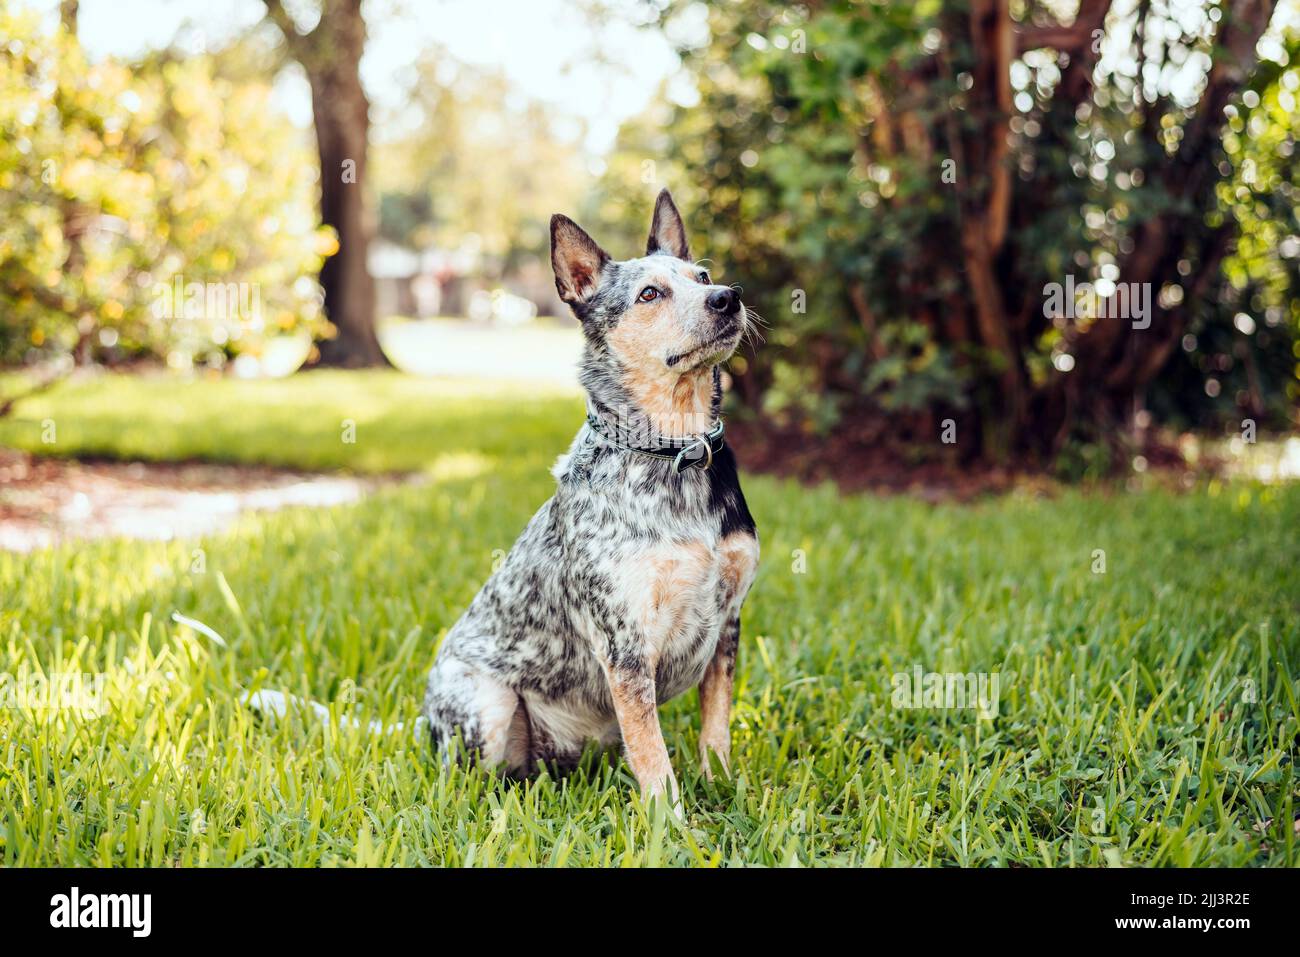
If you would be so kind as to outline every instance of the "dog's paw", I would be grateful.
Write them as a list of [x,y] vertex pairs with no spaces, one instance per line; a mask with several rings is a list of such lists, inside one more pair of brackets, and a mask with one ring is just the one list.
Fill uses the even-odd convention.
[[642,800],[648,809],[653,810],[656,805],[663,805],[680,821],[684,820],[684,808],[680,797],[680,793],[675,778],[670,778],[665,781],[654,784],[644,790],[642,796]]
[[700,748],[700,756],[702,769],[705,779],[711,782],[715,779],[715,770],[721,772],[722,777],[729,778],[730,772],[729,741],[715,742],[701,739]]

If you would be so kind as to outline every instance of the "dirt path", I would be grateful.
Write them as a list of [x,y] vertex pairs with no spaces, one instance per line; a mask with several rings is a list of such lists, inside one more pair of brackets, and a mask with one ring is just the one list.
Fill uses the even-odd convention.
[[28,551],[72,540],[119,536],[140,539],[165,540],[209,534],[228,526],[241,512],[298,506],[321,507],[355,502],[376,488],[402,479],[370,478],[304,473],[250,466],[203,463],[131,463],[38,458],[0,448],[0,550]]

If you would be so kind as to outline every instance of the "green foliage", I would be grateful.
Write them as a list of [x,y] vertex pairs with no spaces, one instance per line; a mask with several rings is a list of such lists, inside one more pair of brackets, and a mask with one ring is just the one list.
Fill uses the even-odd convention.
[[[968,507],[853,496],[756,477],[745,483],[763,538],[764,558],[744,618],[733,729],[735,777],[707,784],[695,760],[699,724],[692,695],[664,708],[664,726],[687,806],[684,826],[646,815],[634,798],[632,777],[616,754],[592,756],[573,777],[507,785],[476,769],[441,769],[407,732],[376,736],[302,716],[268,723],[238,703],[248,689],[282,689],[328,702],[334,714],[410,722],[438,642],[553,484],[545,468],[582,419],[581,400],[486,386],[455,396],[447,384],[383,374],[306,373],[286,382],[180,382],[109,377],[63,385],[0,425],[0,443],[37,447],[43,418],[59,422],[59,452],[332,465],[368,471],[427,469],[431,485],[387,490],[356,507],[248,516],[229,532],[192,543],[91,542],[25,555],[0,552],[0,672],[106,672],[107,713],[90,717],[0,707],[0,860],[6,865],[709,865],[1295,866],[1297,694],[1300,486],[1209,485],[1180,496],[1155,488],[1130,495],[1009,496]],[[891,706],[893,676],[920,664],[925,670],[999,673],[998,716]],[[229,641],[225,649],[169,620],[174,610],[208,623]],[[358,421],[356,445],[339,442],[341,418]],[[206,571],[191,571],[196,546],[206,549]]]
[[[300,136],[271,109],[269,81],[225,78],[221,56],[194,56],[179,61],[164,52],[135,65],[112,60],[88,62],[74,37],[45,27],[40,16],[4,6],[0,17],[0,171],[0,364],[75,351],[81,359],[155,353],[183,366],[195,361],[220,366],[230,353],[258,354],[269,336],[300,330],[319,332],[323,326],[314,274],[336,243],[317,223],[312,156]],[[186,292],[178,302],[170,295],[178,278]]]
[[[764,394],[766,409],[786,411],[828,434],[840,415],[986,407],[1006,360],[978,343],[969,321],[973,290],[962,241],[963,202],[979,203],[991,184],[969,179],[962,138],[984,134],[971,107],[979,60],[971,46],[963,3],[841,2],[803,6],[743,0],[709,5],[710,40],[682,54],[699,92],[699,103],[660,105],[623,130],[595,209],[612,225],[633,236],[621,197],[649,195],[663,183],[672,187],[693,228],[698,253],[725,265],[724,281],[743,281],[746,301],[770,322],[762,363],[741,362],[737,374],[751,376],[749,395]],[[1146,6],[1149,29],[1163,35],[1140,80],[1136,48],[1120,49],[1135,14],[1111,17],[1112,58],[1091,77],[1090,96],[1079,105],[1059,93],[1065,60],[1050,49],[1028,50],[1011,64],[1012,113],[1006,131],[1014,213],[994,272],[1002,286],[1005,320],[1029,382],[1041,388],[1062,377],[1054,362],[1068,346],[1066,331],[1087,331],[1088,319],[1072,324],[1045,318],[1042,288],[1073,274],[1081,284],[1112,276],[1151,222],[1195,199],[1174,193],[1156,171],[1196,115],[1198,90],[1175,82],[1175,67],[1210,51],[1219,8],[1179,20]],[[1227,179],[1200,212],[1207,229],[1228,218],[1239,223],[1244,237],[1204,277],[1194,235],[1166,280],[1188,299],[1189,337],[1150,389],[1149,405],[1159,418],[1181,425],[1213,425],[1249,414],[1277,427],[1292,426],[1300,372],[1295,362],[1300,323],[1300,223],[1297,219],[1296,91],[1300,84],[1294,37],[1269,47],[1249,91],[1231,104],[1220,172]],[[1257,331],[1244,335],[1233,324],[1241,312]],[[1077,386],[1084,395],[1100,383],[1092,379]],[[1046,15],[1026,7],[1016,17]],[[668,21],[685,5],[669,6]]]
[[[625,130],[606,178],[603,193],[613,196],[635,188],[627,178],[645,171],[637,157],[654,162],[656,179],[671,186],[690,221],[699,254],[717,261],[715,276],[744,283],[746,303],[769,321],[762,363],[766,410],[802,416],[824,434],[866,395],[887,411],[966,403],[961,374],[954,374],[952,350],[939,344],[918,315],[949,291],[913,253],[921,244],[955,232],[952,203],[933,188],[939,170],[867,163],[858,143],[883,95],[874,85],[888,63],[920,54],[920,40],[935,14],[934,5],[877,4],[869,17],[838,3],[804,17],[795,6],[754,2],[711,6],[712,43],[685,55],[702,101]],[[870,316],[857,311],[852,286],[868,292]],[[887,206],[880,199],[926,197],[922,202]]]
[[1226,261],[1215,299],[1192,328],[1168,379],[1183,388],[1170,388],[1161,403],[1185,421],[1211,421],[1237,431],[1244,415],[1266,422],[1284,420],[1300,403],[1300,159],[1295,153],[1300,130],[1300,38],[1295,39],[1288,54],[1292,67],[1274,71],[1245,95],[1251,106],[1231,106],[1224,144],[1233,175],[1218,186],[1222,216],[1234,218],[1240,237]]
[[964,390],[968,384],[967,370],[954,364],[954,349],[936,345],[925,327],[916,323],[903,321],[885,327],[878,338],[883,353],[881,358],[867,366],[864,387],[865,395],[878,395],[881,407],[888,411],[919,411],[938,401],[954,408],[964,408],[970,403]]

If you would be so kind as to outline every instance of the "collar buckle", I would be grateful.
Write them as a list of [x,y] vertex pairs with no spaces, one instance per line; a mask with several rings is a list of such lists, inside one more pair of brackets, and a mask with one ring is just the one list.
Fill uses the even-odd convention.
[[709,437],[701,432],[693,436],[694,441],[682,449],[673,460],[675,473],[681,474],[685,469],[699,466],[706,470],[711,467],[713,459],[713,447]]

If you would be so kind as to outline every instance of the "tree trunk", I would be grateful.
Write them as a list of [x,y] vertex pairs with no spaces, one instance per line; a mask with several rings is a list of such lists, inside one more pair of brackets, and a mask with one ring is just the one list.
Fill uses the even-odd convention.
[[337,337],[320,342],[320,364],[347,367],[380,366],[387,364],[375,332],[376,291],[367,260],[371,231],[363,190],[368,138],[368,105],[356,67],[356,62],[339,64],[336,69],[312,77],[312,101],[321,172],[321,220],[335,229],[339,242],[338,252],[324,261],[320,275],[326,315],[337,329]]
[[1026,411],[1028,385],[1019,344],[1008,316],[1006,277],[998,262],[1007,236],[1012,200],[1008,136],[1012,108],[1010,69],[1015,39],[1008,0],[972,0],[965,16],[955,7],[949,17],[953,36],[964,30],[970,41],[972,86],[968,96],[968,120],[960,127],[950,113],[947,118],[949,148],[966,183],[959,196],[960,248],[973,326],[979,342],[1000,365],[988,428],[981,430],[986,453],[1003,458],[1012,451]]
[[[84,298],[85,234],[93,218],[94,211],[85,208],[73,199],[65,197],[60,200],[61,230],[68,249],[62,267],[65,276],[74,277],[83,287],[81,291]],[[90,366],[94,358],[94,335],[96,330],[95,313],[83,306],[75,311],[78,339],[71,353],[77,366]],[[60,23],[65,32],[74,40],[78,37],[79,0],[60,0]],[[75,109],[74,104],[67,104],[61,96],[57,99],[57,107],[66,124],[66,115],[70,108]]]
[[387,366],[375,332],[376,291],[367,260],[372,227],[364,195],[369,131],[368,101],[359,77],[359,65],[367,36],[359,0],[321,0],[321,14],[317,26],[306,34],[299,31],[279,0],[264,0],[269,16],[282,32],[289,54],[298,61],[309,77],[321,173],[321,219],[336,231],[340,248],[322,266],[320,276],[326,315],[338,331],[335,337],[319,343],[320,364],[345,367]]

